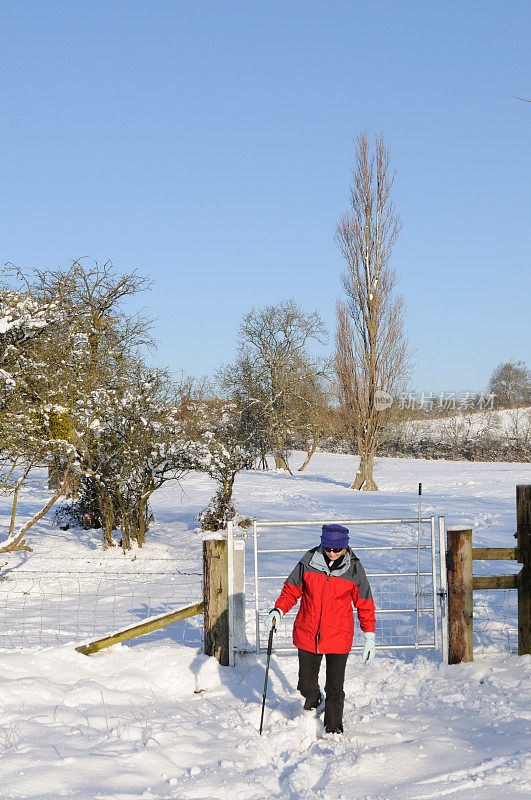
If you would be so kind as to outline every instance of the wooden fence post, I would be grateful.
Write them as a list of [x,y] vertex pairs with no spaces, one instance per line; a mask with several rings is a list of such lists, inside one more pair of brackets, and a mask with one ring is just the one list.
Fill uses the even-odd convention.
[[531,485],[517,485],[516,490],[517,518],[517,561],[524,565],[517,577],[518,597],[518,655],[531,654]]
[[203,576],[204,598],[204,625],[205,653],[214,657],[224,666],[229,665],[229,630],[228,607],[227,562],[227,540],[218,537],[214,534],[212,538],[204,539],[203,544]]
[[455,664],[463,662],[469,662],[473,660],[473,586],[472,529],[448,529],[447,534],[448,603],[449,647],[449,664]]

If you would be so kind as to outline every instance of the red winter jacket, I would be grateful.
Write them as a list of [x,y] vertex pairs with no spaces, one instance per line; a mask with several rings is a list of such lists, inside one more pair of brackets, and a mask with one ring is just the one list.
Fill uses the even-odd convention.
[[349,547],[344,557],[344,563],[337,569],[329,570],[320,545],[306,552],[285,582],[275,606],[285,614],[301,599],[300,607],[293,627],[293,642],[297,648],[316,653],[348,653],[352,646],[354,627],[352,604],[356,607],[361,629],[365,632],[375,631],[375,609],[369,584],[361,563]]

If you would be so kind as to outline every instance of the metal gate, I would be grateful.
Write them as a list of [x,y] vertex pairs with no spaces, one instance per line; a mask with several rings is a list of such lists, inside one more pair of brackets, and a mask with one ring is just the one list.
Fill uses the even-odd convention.
[[[253,525],[253,555],[251,567],[252,579],[248,584],[247,595],[254,594],[254,637],[251,631],[252,626],[247,625],[248,639],[255,638],[256,653],[264,649],[267,633],[263,622],[296,560],[310,547],[275,547],[275,531],[285,528],[294,528],[298,539],[304,538],[305,530],[313,536],[313,543],[323,524],[337,523],[350,527],[350,546],[363,563],[372,589],[376,608],[377,629],[377,645],[380,650],[441,650],[442,659],[447,662],[448,646],[446,592],[445,527],[444,517],[428,517],[403,519],[312,520],[296,521],[255,521]],[[361,527],[368,529],[383,525],[403,526],[403,544],[387,545],[357,545],[356,534]],[[290,652],[295,649],[289,640],[293,620],[291,611],[282,621],[276,637],[275,653]],[[363,648],[359,632],[353,643],[353,651]],[[400,568],[389,569],[389,560]],[[287,554],[292,554],[296,558],[287,559]]]

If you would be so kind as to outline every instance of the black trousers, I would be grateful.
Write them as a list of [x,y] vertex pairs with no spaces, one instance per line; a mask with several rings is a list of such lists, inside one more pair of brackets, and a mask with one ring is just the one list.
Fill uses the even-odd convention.
[[[325,654],[326,661],[325,704],[324,726],[334,728],[342,725],[342,719],[345,695],[343,688],[347,658],[349,654]],[[298,653],[299,663],[299,676],[297,688],[310,705],[317,705],[319,700],[320,692],[318,680],[321,663],[323,655],[299,649]]]

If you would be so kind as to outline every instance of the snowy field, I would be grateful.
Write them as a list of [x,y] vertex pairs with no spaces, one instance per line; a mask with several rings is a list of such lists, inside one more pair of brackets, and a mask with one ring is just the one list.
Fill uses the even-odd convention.
[[[350,656],[346,675],[345,736],[338,740],[323,739],[318,721],[300,719],[294,655],[277,653],[272,659],[264,735],[258,736],[265,657],[248,654],[236,668],[223,668],[201,653],[199,619],[177,625],[153,637],[86,657],[75,652],[74,643],[201,597],[201,540],[194,519],[214,490],[207,477],[192,474],[179,486],[167,487],[154,498],[155,523],[144,548],[125,555],[117,548],[103,552],[94,533],[61,531],[44,518],[28,539],[35,552],[0,557],[0,724],[0,797],[48,800],[65,797],[83,800],[150,798],[232,798],[236,800],[335,798],[407,800],[447,797],[462,800],[530,797],[531,789],[529,738],[531,656],[516,656],[516,592],[488,592],[475,594],[475,662],[466,665],[444,666],[437,651],[380,651],[372,665],[363,666],[358,651]],[[317,454],[304,474],[245,473],[238,477],[235,499],[242,515],[272,520],[416,517],[418,481],[423,483],[423,516],[444,515],[448,526],[466,522],[474,528],[474,545],[514,546],[516,483],[531,483],[531,465],[383,459],[376,466],[379,493],[354,493],[347,490],[358,461],[353,456]],[[351,535],[352,548],[413,542],[416,526],[365,527]],[[303,548],[317,541],[318,526],[303,533],[293,528],[274,531],[275,546]],[[398,553],[389,564],[389,556],[361,557],[370,569],[408,569],[407,553]],[[37,483],[22,496],[22,515],[30,517],[46,494]],[[280,554],[262,569],[287,576],[297,554]],[[475,564],[476,574],[516,572],[520,566],[510,562]],[[281,581],[267,581],[261,601],[265,610],[278,594]],[[378,640],[383,643],[393,633],[380,622]],[[248,607],[248,636],[252,643],[255,618]],[[247,570],[251,573],[252,549],[247,542]],[[2,508],[2,526],[10,519],[7,505]],[[303,458],[293,454],[294,469]]]

